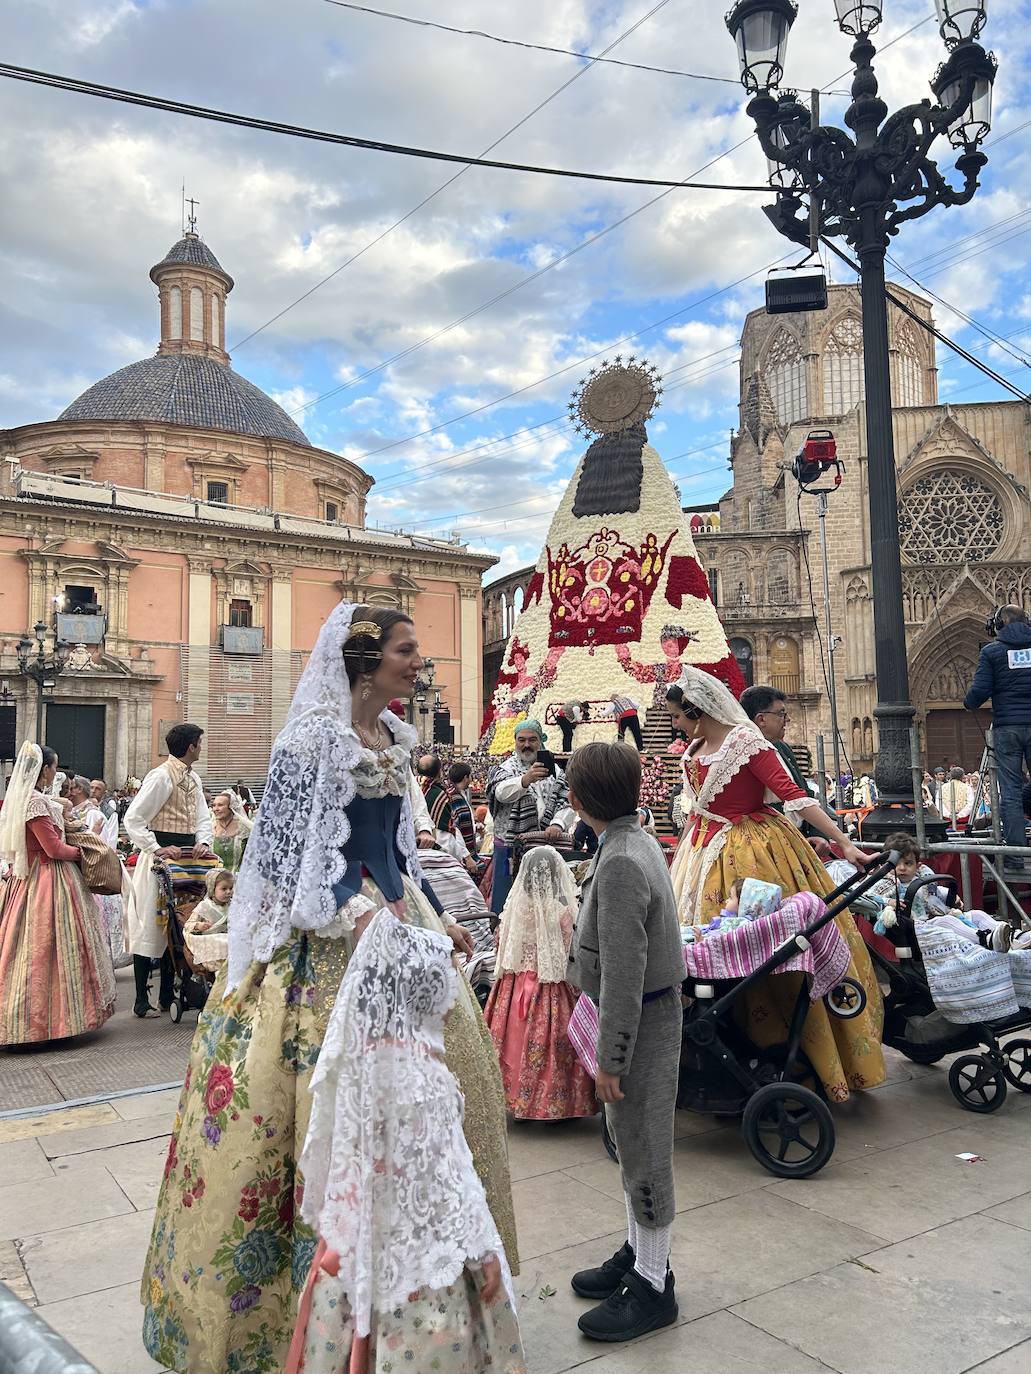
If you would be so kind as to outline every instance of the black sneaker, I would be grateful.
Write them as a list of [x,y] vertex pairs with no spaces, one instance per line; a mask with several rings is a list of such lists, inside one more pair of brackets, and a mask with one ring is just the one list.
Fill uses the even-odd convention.
[[626,1274],[632,1270],[635,1262],[635,1251],[625,1241],[620,1250],[598,1267],[588,1269],[575,1273],[571,1280],[571,1285],[575,1293],[580,1297],[597,1300],[609,1298],[621,1285]]
[[679,1310],[674,1291],[675,1283],[672,1273],[668,1271],[664,1293],[657,1292],[648,1281],[631,1269],[625,1276],[618,1289],[598,1306],[583,1314],[577,1323],[581,1332],[590,1339],[611,1343],[628,1341],[671,1324],[677,1320]]

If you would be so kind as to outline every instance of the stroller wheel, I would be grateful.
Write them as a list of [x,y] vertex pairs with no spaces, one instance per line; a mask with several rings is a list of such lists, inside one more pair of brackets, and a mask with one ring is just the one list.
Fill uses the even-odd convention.
[[612,1161],[618,1164],[618,1155],[615,1143],[609,1131],[607,1120],[607,1116],[603,1108],[601,1113],[602,1125],[602,1137],[605,1150]]
[[1005,1060],[1003,1071],[1007,1080],[1012,1086],[1025,1093],[1031,1093],[1031,1038],[1013,1039],[1001,1047]]
[[862,1014],[867,1005],[867,995],[864,987],[855,979],[846,976],[827,994],[824,1000],[829,1010],[840,1019],[852,1019]]
[[183,1009],[181,1002],[174,997],[168,1008],[170,1017],[174,1024],[181,1021]]
[[950,1066],[948,1076],[950,1089],[956,1099],[964,1109],[983,1114],[991,1113],[1002,1106],[1007,1094],[1006,1076],[1003,1069],[996,1067],[985,1055],[969,1054],[958,1057]]
[[742,1134],[753,1156],[768,1172],[782,1178],[804,1178],[817,1173],[830,1160],[835,1144],[835,1129],[830,1110],[818,1095],[803,1086],[785,1081],[764,1085],[747,1101],[742,1118]]

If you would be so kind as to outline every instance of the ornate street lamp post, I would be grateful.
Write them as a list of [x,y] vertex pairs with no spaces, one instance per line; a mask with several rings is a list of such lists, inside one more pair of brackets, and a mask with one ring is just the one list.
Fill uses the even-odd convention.
[[[726,18],[738,49],[742,83],[752,97],[747,106],[769,164],[777,201],[764,210],[779,232],[799,244],[810,243],[812,229],[850,243],[860,260],[877,693],[878,748],[875,775],[881,804],[864,825],[864,833],[876,839],[909,820],[897,807],[914,805],[909,737],[914,711],[909,695],[898,529],[885,274],[887,244],[903,222],[921,217],[939,205],[960,205],[971,201],[987,158],[978,148],[989,130],[996,60],[976,42],[986,22],[986,0],[936,0],[940,32],[950,55],[931,83],[938,103],[925,99],[891,114],[879,96],[871,34],[882,21],[882,0],[835,0],[839,28],[854,38],[852,102],[843,119],[853,135],[838,127],[817,125],[793,91],[775,94],[783,73],[787,38],[798,9],[793,0],[739,0]],[[942,134],[960,151],[955,164],[963,185],[954,189],[927,153]]]
[[420,741],[429,744],[427,720],[429,713],[429,708],[427,704],[429,694],[432,689],[435,676],[435,662],[427,657],[423,662],[422,672],[416,683],[416,701],[421,719],[420,732]]
[[17,650],[19,669],[22,675],[35,681],[37,690],[36,709],[36,744],[43,744],[43,713],[44,693],[55,686],[56,680],[65,669],[72,646],[62,641],[55,640],[53,650],[47,650],[48,628],[44,621],[38,621],[33,628],[34,638],[24,637],[18,641]]

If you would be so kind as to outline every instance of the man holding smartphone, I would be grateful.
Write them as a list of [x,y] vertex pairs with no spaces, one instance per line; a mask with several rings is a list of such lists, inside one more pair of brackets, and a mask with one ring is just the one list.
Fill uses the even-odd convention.
[[563,771],[557,765],[553,754],[544,748],[547,738],[538,720],[527,719],[520,722],[516,730],[514,753],[488,775],[486,791],[488,805],[494,820],[494,860],[491,895],[491,911],[500,915],[511,885],[511,865],[513,841],[519,836],[534,831],[543,831],[556,840],[573,825],[575,816],[568,804],[568,792]]

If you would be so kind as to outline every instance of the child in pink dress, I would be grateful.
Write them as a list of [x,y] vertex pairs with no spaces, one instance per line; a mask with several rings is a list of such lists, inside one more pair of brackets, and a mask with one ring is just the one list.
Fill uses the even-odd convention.
[[406,924],[386,907],[376,914],[360,939],[344,976],[312,1082],[313,1108],[299,1168],[305,1181],[301,1213],[320,1235],[284,1374],[436,1374],[526,1374],[511,1279],[500,1239],[463,1134],[463,1097],[444,1061],[444,1020],[455,1000],[457,976],[448,937]]

